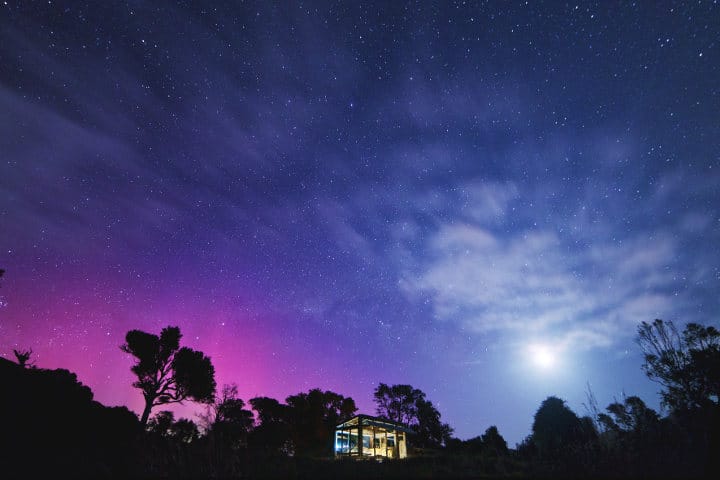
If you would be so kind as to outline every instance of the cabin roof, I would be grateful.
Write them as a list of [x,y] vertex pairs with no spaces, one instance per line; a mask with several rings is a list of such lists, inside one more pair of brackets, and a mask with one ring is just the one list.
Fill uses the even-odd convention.
[[341,430],[351,428],[360,424],[364,426],[374,426],[384,428],[390,430],[395,430],[410,433],[414,433],[411,429],[399,423],[379,417],[370,416],[370,415],[359,414],[339,424],[334,428],[337,430]]

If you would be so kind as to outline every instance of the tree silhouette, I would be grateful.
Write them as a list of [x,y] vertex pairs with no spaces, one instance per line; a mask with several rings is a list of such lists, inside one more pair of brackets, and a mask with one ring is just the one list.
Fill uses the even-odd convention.
[[607,407],[608,414],[600,413],[598,419],[606,431],[644,431],[651,427],[655,426],[659,421],[659,416],[654,410],[646,406],[643,400],[636,396],[629,396],[621,403],[616,401]]
[[252,411],[245,409],[245,403],[238,395],[238,387],[234,384],[225,384],[220,394],[208,408],[208,412],[202,417],[207,431],[227,447],[236,448],[247,444],[247,437],[254,424],[254,417]]
[[323,391],[317,388],[311,390],[307,393],[301,393],[287,397],[288,417],[295,453],[299,455],[326,456],[332,451],[334,429],[336,425],[351,418],[357,409],[354,400],[331,391]]
[[577,415],[565,405],[565,401],[554,396],[550,396],[542,402],[534,417],[532,428],[532,438],[540,456],[548,458],[555,458],[568,446],[582,437],[582,424]]
[[279,402],[275,399],[267,397],[254,397],[249,402],[252,408],[257,414],[258,424],[251,433],[249,440],[249,444],[257,451],[272,455],[279,454],[288,454],[293,453],[293,447],[290,437],[290,427],[288,406]]
[[222,393],[217,401],[215,411],[215,423],[220,422],[227,422],[243,426],[243,428],[248,429],[252,427],[253,421],[253,415],[251,411],[244,409],[245,403],[238,396],[238,387],[234,384],[223,386]]
[[376,404],[376,411],[377,415],[398,423],[405,425],[409,425],[417,422],[417,402],[426,395],[420,390],[415,389],[410,385],[397,385],[389,386],[381,382],[374,392],[374,400]]
[[170,436],[172,427],[175,422],[174,413],[171,411],[163,410],[156,413],[153,417],[148,420],[147,427],[147,431],[162,436]]
[[420,447],[439,447],[445,444],[451,437],[453,430],[448,424],[441,422],[441,414],[434,405],[430,401],[425,399],[423,393],[423,397],[417,401],[417,424],[414,428],[415,432],[413,439],[414,444]]
[[200,437],[200,433],[198,427],[191,419],[181,418],[172,424],[171,433],[173,438],[183,443],[191,443]]
[[32,349],[26,350],[15,350],[14,348],[13,352],[17,360],[17,363],[24,368],[29,366],[33,366],[33,362],[29,362],[30,356],[33,354]]
[[507,443],[500,433],[495,425],[489,427],[481,437],[483,449],[491,454],[498,455],[505,455],[508,451]]
[[149,419],[146,430],[151,433],[167,439],[175,440],[181,443],[190,443],[195,440],[200,436],[199,430],[196,424],[191,420],[183,418],[176,420],[173,411],[162,410]]
[[376,413],[380,416],[414,429],[415,433],[412,437],[414,445],[422,447],[437,447],[443,445],[450,439],[453,429],[447,424],[442,423],[440,419],[441,415],[432,403],[426,399],[426,393],[409,385],[397,385],[389,386],[381,382],[374,392],[374,400],[376,404]]
[[3,432],[0,436],[0,459],[2,478],[50,478],[62,476],[72,478],[99,478],[106,477],[129,478],[134,465],[130,458],[132,454],[132,445],[141,429],[136,416],[125,407],[106,407],[93,400],[93,394],[90,388],[80,383],[74,373],[63,369],[22,368],[14,362],[0,357],[0,384],[6,387],[0,398],[0,411],[2,416]]
[[720,392],[720,332],[712,326],[707,327],[694,323],[688,323],[681,336],[672,321],[656,319],[652,323],[642,322],[638,329],[637,340],[643,352],[645,362],[642,368],[650,379],[663,385],[666,389],[662,394],[664,404],[674,410],[696,408],[711,404],[718,405]]
[[142,391],[145,401],[145,406],[141,419],[141,425],[146,426],[152,408],[159,405],[182,402],[187,399],[203,403],[209,403],[213,401],[216,387],[214,369],[209,357],[205,356],[202,352],[179,346],[181,335],[179,327],[165,327],[159,336],[138,330],[130,330],[126,336],[126,343],[121,346],[121,350],[134,356],[138,360],[131,369],[138,379],[133,385]]

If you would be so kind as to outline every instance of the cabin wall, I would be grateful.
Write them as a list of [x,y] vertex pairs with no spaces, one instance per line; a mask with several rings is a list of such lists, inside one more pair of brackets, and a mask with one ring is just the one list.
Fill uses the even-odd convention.
[[335,435],[335,456],[344,456],[348,455],[352,456],[398,458],[407,458],[407,435],[402,432],[387,430],[379,427],[371,426],[363,426],[360,435],[360,429],[354,426],[343,430],[336,430]]

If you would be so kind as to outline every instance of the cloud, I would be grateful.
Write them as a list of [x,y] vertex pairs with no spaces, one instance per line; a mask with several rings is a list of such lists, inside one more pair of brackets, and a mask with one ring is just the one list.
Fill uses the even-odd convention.
[[640,237],[621,243],[608,242],[598,246],[572,250],[560,236],[551,230],[525,230],[512,233],[496,233],[472,223],[446,223],[440,228],[430,241],[424,268],[419,275],[407,274],[402,283],[405,292],[411,296],[425,295],[431,298],[437,321],[455,322],[462,328],[476,334],[496,333],[510,337],[539,337],[550,338],[569,348],[607,347],[632,335],[638,322],[667,315],[674,308],[669,291],[674,279],[665,270],[676,254],[677,245],[669,235],[658,235],[652,243]]
[[512,183],[505,184],[493,182],[485,182],[483,183],[470,183],[462,188],[464,200],[463,213],[472,219],[481,223],[490,222],[497,222],[504,218],[507,212],[508,205],[519,196],[518,188]]

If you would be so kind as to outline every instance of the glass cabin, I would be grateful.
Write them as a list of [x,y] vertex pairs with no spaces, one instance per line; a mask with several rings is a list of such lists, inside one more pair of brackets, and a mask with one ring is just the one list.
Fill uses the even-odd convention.
[[348,456],[362,458],[384,458],[401,459],[407,457],[408,447],[407,434],[413,432],[400,424],[376,417],[365,415],[358,415],[336,426],[334,448],[336,457]]

